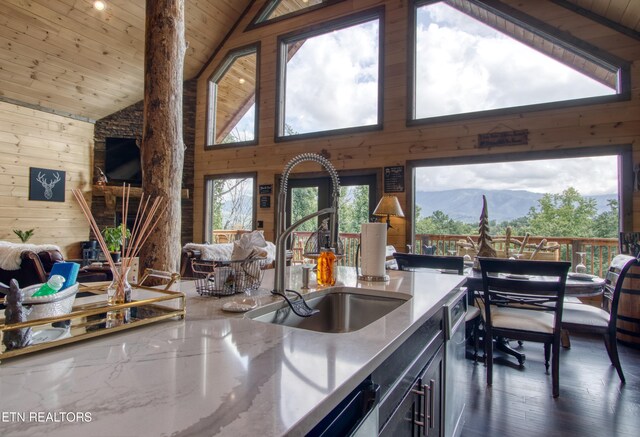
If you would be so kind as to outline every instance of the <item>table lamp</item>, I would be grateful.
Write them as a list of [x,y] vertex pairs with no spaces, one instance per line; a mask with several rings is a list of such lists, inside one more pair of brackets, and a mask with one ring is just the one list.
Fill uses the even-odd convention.
[[392,195],[384,195],[381,199],[375,209],[373,215],[376,216],[386,217],[387,228],[391,228],[390,220],[390,216],[405,217],[397,197]]

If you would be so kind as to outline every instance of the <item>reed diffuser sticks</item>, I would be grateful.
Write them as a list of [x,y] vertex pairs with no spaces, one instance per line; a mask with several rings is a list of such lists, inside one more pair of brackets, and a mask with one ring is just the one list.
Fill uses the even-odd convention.
[[122,224],[120,225],[122,242],[122,259],[120,265],[116,266],[108,249],[101,232],[82,193],[79,189],[73,189],[72,191],[96,238],[113,273],[114,281],[119,284],[125,284],[126,275],[132,264],[135,257],[137,257],[141,249],[155,228],[167,208],[163,206],[163,197],[159,196],[151,202],[151,197],[142,194],[136,213],[134,225],[128,240],[126,236],[127,229],[126,220],[129,211],[130,185],[123,183],[122,192]]

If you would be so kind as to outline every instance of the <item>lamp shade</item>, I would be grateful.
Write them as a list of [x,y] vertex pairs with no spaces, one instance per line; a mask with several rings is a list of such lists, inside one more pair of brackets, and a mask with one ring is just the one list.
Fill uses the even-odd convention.
[[392,195],[384,195],[381,199],[375,209],[373,215],[378,216],[391,216],[404,217],[404,214],[400,205],[397,197]]

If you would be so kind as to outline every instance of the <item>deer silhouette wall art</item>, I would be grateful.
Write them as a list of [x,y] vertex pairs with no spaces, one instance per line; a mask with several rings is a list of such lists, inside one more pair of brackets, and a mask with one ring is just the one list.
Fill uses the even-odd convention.
[[64,201],[65,171],[52,170],[37,168],[30,168],[30,182],[29,199],[32,200],[59,201]]

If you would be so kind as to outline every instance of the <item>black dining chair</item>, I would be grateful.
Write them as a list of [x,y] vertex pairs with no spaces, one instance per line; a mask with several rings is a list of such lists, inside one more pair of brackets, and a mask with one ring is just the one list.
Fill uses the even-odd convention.
[[[454,273],[460,275],[464,275],[464,258],[459,256],[447,256],[425,255],[398,253],[394,253],[393,255],[399,270],[412,271],[423,269],[436,270],[442,273]],[[481,314],[479,309],[475,306],[469,304],[465,318],[465,324],[472,332],[474,349],[473,359],[476,363],[478,356],[478,351],[479,327],[481,319]]]
[[395,252],[393,256],[398,266],[399,270],[404,270],[409,271],[419,269],[426,269],[439,270],[443,272],[451,271],[451,273],[456,273],[460,275],[464,274],[464,261],[463,257],[455,256],[446,256],[424,255],[401,253]]
[[623,288],[625,276],[631,267],[639,261],[635,257],[620,254],[614,257],[611,262],[605,280],[605,288],[603,296],[602,309],[587,304],[579,303],[565,303],[562,319],[562,327],[570,332],[578,332],[599,334],[603,336],[606,349],[611,362],[615,368],[622,383],[626,382],[621,366],[617,348],[616,327],[617,323],[620,294]]
[[[548,373],[549,367],[549,358],[551,354],[552,391],[554,398],[559,396],[559,356],[562,316],[566,279],[571,264],[567,262],[556,262],[486,258],[479,258],[483,283],[483,304],[486,339],[497,337],[544,343],[545,366]],[[485,354],[487,370],[487,384],[492,386],[493,354],[493,341],[485,341]]]

